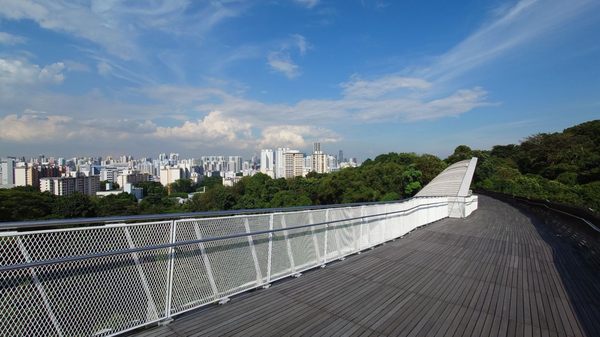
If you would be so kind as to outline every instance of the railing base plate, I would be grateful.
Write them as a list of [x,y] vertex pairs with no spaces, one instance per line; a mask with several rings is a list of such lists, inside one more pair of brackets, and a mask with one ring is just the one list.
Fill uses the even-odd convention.
[[218,303],[219,305],[223,305],[229,302],[230,300],[230,298],[223,298],[225,299],[221,299]]
[[167,318],[158,322],[158,326],[165,326],[169,324],[173,321],[173,318]]

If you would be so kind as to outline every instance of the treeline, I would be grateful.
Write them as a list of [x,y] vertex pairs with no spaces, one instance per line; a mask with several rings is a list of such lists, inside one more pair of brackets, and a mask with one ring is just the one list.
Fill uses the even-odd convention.
[[494,146],[490,151],[473,151],[465,146],[458,147],[453,156],[448,157],[449,164],[459,159],[475,155],[480,158],[475,175],[475,188],[535,199],[546,200],[573,205],[600,213],[600,119],[569,127],[562,132],[537,134],[529,137],[519,144],[501,145]]
[[[37,191],[29,187],[21,187],[10,189],[0,189],[0,221],[13,221],[33,219],[66,218],[218,210],[282,207],[396,200],[412,196],[450,164],[475,156],[479,158],[473,188],[536,199],[544,199],[569,204],[596,211],[600,210],[600,119],[581,124],[557,133],[544,133],[531,136],[519,144],[498,145],[489,150],[473,150],[465,145],[458,146],[452,155],[444,160],[432,155],[417,155],[413,153],[388,153],[365,161],[360,167],[343,169],[329,174],[310,173],[307,177],[299,177],[291,179],[274,179],[260,173],[250,177],[244,177],[233,187],[222,186],[221,177],[207,177],[197,186],[190,180],[180,180],[165,188],[158,182],[147,182],[137,185],[143,188],[144,198],[139,202],[132,196],[126,193],[102,197],[91,197],[79,194],[63,197],[59,197]],[[205,193],[197,193],[187,200],[188,194],[205,190]],[[180,203],[178,197],[185,198],[186,203]]]
[[[28,187],[22,187],[0,190],[0,221],[15,221],[33,219],[68,218],[198,211],[281,207],[395,200],[412,196],[446,167],[446,163],[433,155],[417,155],[413,153],[390,153],[366,161],[358,168],[348,168],[329,174],[310,173],[307,177],[299,177],[291,179],[273,179],[266,175],[259,173],[250,177],[244,177],[233,187],[223,186],[220,177],[207,177],[199,185],[195,185],[189,180],[180,180],[166,188],[156,182],[147,182],[136,185],[143,188],[143,199],[139,202],[132,196],[125,193],[100,197],[94,197],[78,194],[62,197],[40,192]],[[187,198],[189,193],[205,190],[205,193],[197,193],[183,204],[176,197]]]
[[310,173],[305,177],[298,177],[290,179],[273,179],[266,175],[260,173],[250,177],[245,177],[233,187],[218,185],[208,189],[206,193],[195,195],[186,207],[191,211],[223,210],[334,204],[345,203],[396,200],[412,196],[446,167],[445,161],[431,155],[417,155],[413,153],[388,153],[364,162],[360,167],[343,169],[339,171],[327,174]]

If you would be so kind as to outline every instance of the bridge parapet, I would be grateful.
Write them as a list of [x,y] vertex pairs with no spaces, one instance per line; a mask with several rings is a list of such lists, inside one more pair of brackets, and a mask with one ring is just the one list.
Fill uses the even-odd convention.
[[99,226],[17,232],[0,232],[2,255],[0,259],[0,276],[2,283],[0,290],[0,330],[4,336],[46,335],[69,336],[110,336],[169,319],[184,312],[213,303],[226,301],[229,297],[340,259],[402,236],[418,227],[448,217],[449,207],[448,197],[427,197],[390,203],[300,211],[206,218],[198,218],[138,223],[122,223]]
[[[3,336],[113,336],[142,326],[172,319],[176,315],[216,302],[225,302],[232,296],[319,267],[403,236],[421,226],[449,217],[466,217],[477,208],[477,196],[441,196],[429,195],[395,202],[288,211],[280,210],[259,214],[204,217],[200,214],[169,219],[161,216],[162,221],[131,223],[125,218],[119,223],[96,226],[77,226],[70,228],[8,232],[0,232],[0,278],[2,282],[0,289],[0,330]],[[464,167],[463,163],[451,169],[452,180]],[[454,188],[464,189],[464,179]],[[440,188],[442,180],[436,178],[436,186]]]

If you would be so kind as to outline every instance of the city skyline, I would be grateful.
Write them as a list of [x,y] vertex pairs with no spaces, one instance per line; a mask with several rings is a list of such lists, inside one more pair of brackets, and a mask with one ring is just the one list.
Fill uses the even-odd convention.
[[600,32],[599,2],[588,0],[524,0],[512,1],[399,3],[377,0],[348,1],[214,1],[202,4],[185,1],[159,1],[148,4],[125,4],[97,1],[76,3],[6,0],[0,8],[0,156],[45,154],[68,157],[85,154],[133,154],[140,157],[174,150],[187,157],[213,153],[251,155],[260,153],[260,149],[284,146],[308,152],[313,141],[320,141],[331,153],[344,148],[362,160],[391,151],[425,153],[446,157],[460,143],[484,150],[495,144],[516,143],[533,133],[558,131],[580,122],[600,118],[600,103],[595,95],[600,89],[600,51],[595,40]]

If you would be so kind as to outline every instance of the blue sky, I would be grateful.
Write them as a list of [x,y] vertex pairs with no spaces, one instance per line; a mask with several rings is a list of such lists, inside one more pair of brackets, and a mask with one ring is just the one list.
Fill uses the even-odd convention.
[[308,151],[312,142],[318,140],[330,154],[343,148],[345,154],[363,159],[388,151],[431,153],[446,157],[459,143],[486,150],[495,144],[515,143],[534,133],[556,131],[600,116],[600,2],[592,0],[442,1],[325,0],[221,1],[46,1],[0,0],[0,155],[147,155],[173,151],[190,157],[211,154],[252,155],[262,148],[286,146]]

